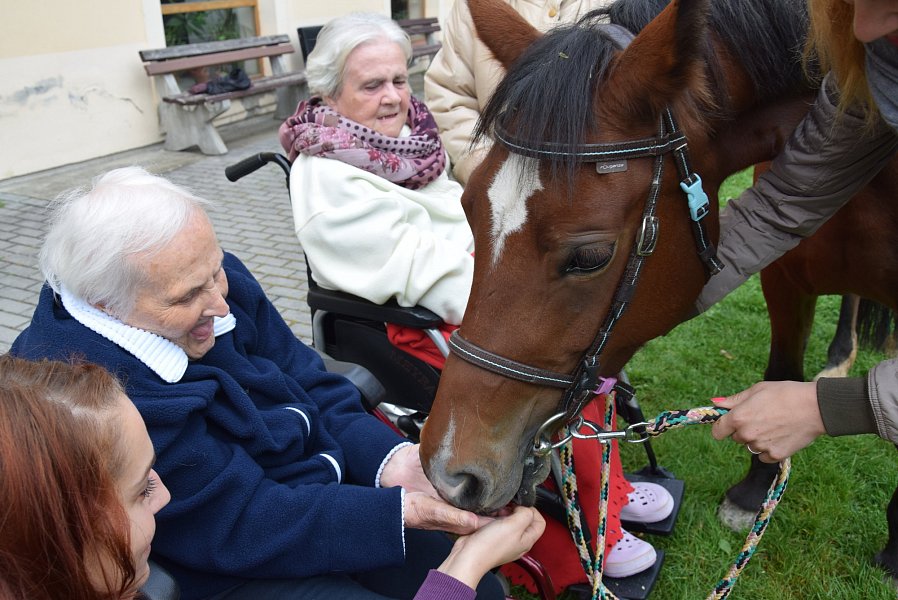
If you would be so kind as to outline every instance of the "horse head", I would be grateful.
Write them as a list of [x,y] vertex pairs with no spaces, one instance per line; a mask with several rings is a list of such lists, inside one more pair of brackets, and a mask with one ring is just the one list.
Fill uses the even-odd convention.
[[[674,0],[632,39],[622,28],[597,23],[595,16],[541,35],[501,0],[467,0],[479,36],[508,71],[482,115],[477,134],[492,135],[496,143],[472,177],[461,200],[475,236],[476,257],[473,287],[463,322],[442,375],[435,402],[422,433],[421,456],[427,474],[442,496],[457,506],[489,513],[512,500],[532,505],[535,487],[549,472],[546,459],[533,453],[535,439],[553,415],[572,417],[591,395],[583,386],[618,373],[640,346],[689,317],[696,297],[715,266],[712,247],[718,236],[716,189],[738,163],[750,164],[764,152],[747,150],[740,160],[722,158],[713,149],[728,130],[706,115],[745,112],[758,99],[742,70],[727,72],[725,89],[709,92],[713,78],[707,69],[709,0]],[[681,185],[693,185],[699,171],[710,200],[703,208],[690,207]]]

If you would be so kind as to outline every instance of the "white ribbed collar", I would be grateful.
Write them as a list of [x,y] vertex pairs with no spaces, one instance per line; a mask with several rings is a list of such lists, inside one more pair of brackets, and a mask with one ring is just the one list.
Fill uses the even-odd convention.
[[[75,320],[130,353],[168,383],[176,383],[182,378],[190,361],[184,350],[172,342],[154,333],[130,326],[111,316],[70,293],[67,289],[61,286],[60,297],[65,308]],[[214,335],[217,337],[234,329],[237,321],[231,312],[223,318],[214,317]]]

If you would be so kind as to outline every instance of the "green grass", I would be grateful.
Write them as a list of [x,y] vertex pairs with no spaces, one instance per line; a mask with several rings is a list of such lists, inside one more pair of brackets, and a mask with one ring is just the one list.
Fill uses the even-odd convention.
[[[757,553],[736,585],[732,598],[809,599],[895,598],[894,588],[882,582],[882,573],[869,562],[886,540],[884,509],[896,485],[895,450],[889,443],[870,435],[821,439],[795,456],[790,484]],[[766,364],[770,334],[757,276],[705,314],[678,327],[669,335],[651,342],[630,361],[627,370],[647,417],[662,411],[708,405],[711,397],[734,393],[759,380]],[[710,427],[694,426],[669,432],[653,443],[660,462],[687,483],[684,504],[673,536],[649,540],[667,552],[667,559],[652,599],[704,598],[718,578],[722,576],[743,542],[745,536],[731,532],[717,523],[715,510],[725,490],[743,476],[750,457],[744,447],[729,441],[717,442],[710,436]],[[826,348],[833,333],[838,311],[838,297],[821,298],[805,364],[807,373],[815,373],[824,365]],[[624,463],[632,470],[646,462],[637,447],[622,448]],[[851,375],[860,375],[883,357],[863,351]]]
[[[794,457],[790,484],[756,553],[736,585],[730,598],[759,600],[818,599],[895,599],[895,588],[883,580],[883,572],[871,565],[871,558],[884,545],[887,535],[884,510],[898,482],[895,447],[872,435],[835,438],[823,437]],[[769,348],[769,325],[757,275],[717,305],[663,337],[650,342],[628,363],[627,370],[645,415],[650,419],[661,411],[709,405],[712,397],[731,394],[749,386],[762,378]],[[744,535],[731,532],[717,522],[716,509],[726,489],[743,477],[750,459],[746,448],[731,441],[714,441],[707,425],[669,431],[652,442],[660,463],[686,482],[683,505],[673,535],[646,537],[652,544],[666,552],[666,560],[651,600],[704,599],[724,574],[744,542]],[[813,375],[822,368],[837,319],[839,297],[821,297],[805,361],[806,374]],[[640,469],[647,457],[638,445],[627,445],[620,450],[626,469]],[[875,352],[861,351],[850,375],[859,376],[885,357]],[[744,172],[726,183],[720,194],[721,202],[736,195],[752,181]],[[516,590],[518,598],[533,598]]]

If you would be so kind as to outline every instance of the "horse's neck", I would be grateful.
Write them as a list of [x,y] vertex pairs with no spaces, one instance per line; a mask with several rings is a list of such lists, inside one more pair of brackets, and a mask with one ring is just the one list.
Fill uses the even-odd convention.
[[737,115],[733,120],[717,125],[716,134],[710,142],[720,170],[720,175],[724,177],[755,164],[771,160],[780,152],[789,136],[808,111],[814,98],[814,92],[764,104],[745,110]]
[[717,94],[717,103],[727,107],[723,113],[711,118],[707,132],[713,132],[707,142],[712,168],[721,181],[728,176],[753,165],[771,160],[780,152],[789,136],[810,108],[816,92],[800,71],[792,74],[800,80],[792,81],[788,91],[781,92],[781,96],[770,98],[758,97],[765,93],[757,89],[743,65],[729,55],[724,48],[720,47],[717,54],[723,62],[718,65],[719,72],[725,73],[723,87]]

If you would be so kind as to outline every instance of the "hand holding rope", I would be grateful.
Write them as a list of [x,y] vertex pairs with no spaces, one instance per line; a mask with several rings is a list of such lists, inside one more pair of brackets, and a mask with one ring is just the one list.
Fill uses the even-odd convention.
[[[592,600],[617,598],[602,582],[607,514],[608,488],[610,477],[610,441],[617,439],[639,443],[670,430],[694,424],[711,424],[729,411],[716,407],[702,407],[685,410],[661,412],[653,421],[633,424],[623,430],[612,430],[614,398],[613,392],[606,396],[607,408],[603,428],[594,423],[579,418],[565,429],[566,434],[561,442],[552,444],[541,435],[545,426],[537,434],[535,451],[543,451],[545,443],[559,448],[563,467],[563,493],[569,528],[576,544],[582,565],[592,586]],[[603,444],[602,483],[599,507],[599,521],[596,538],[596,552],[588,545],[582,530],[582,520],[576,481],[572,443],[573,438],[596,439]],[[741,549],[725,575],[716,585],[706,600],[721,600],[728,597],[738,578],[752,557],[787,486],[792,463],[788,458],[780,463],[780,471],[771,486]],[[594,433],[580,433],[585,426]],[[554,417],[546,423],[560,421]]]

